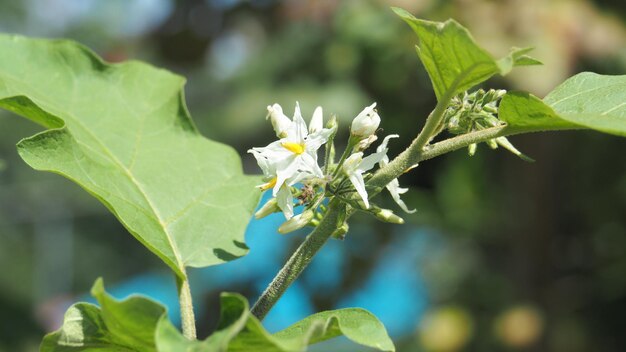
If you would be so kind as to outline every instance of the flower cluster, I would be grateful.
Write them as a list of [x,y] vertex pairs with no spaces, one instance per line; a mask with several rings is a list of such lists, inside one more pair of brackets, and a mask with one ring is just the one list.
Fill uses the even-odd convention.
[[[480,89],[472,93],[462,93],[453,98],[448,108],[447,108],[445,117],[446,127],[450,133],[457,134],[464,134],[475,131],[497,126],[502,123],[497,117],[499,100],[506,94],[506,90],[497,90],[491,89],[487,91]],[[527,161],[535,161],[517,150],[505,137],[498,137],[485,142],[490,148],[495,149],[500,146],[508,150],[519,157]],[[474,143],[468,146],[468,152],[470,156],[474,155],[478,146]]]
[[[292,120],[285,115],[281,106],[276,104],[267,107],[268,115],[278,139],[265,147],[252,148],[248,152],[254,156],[264,175],[265,183],[258,186],[262,190],[272,190],[273,197],[256,213],[257,219],[277,211],[282,211],[287,221],[279,228],[279,232],[286,233],[310,224],[315,225],[324,211],[323,201],[327,198],[338,197],[347,201],[353,207],[370,212],[379,218],[387,221],[401,223],[402,219],[396,216],[390,211],[370,205],[365,180],[369,171],[377,165],[382,168],[389,162],[387,144],[392,137],[397,139],[398,135],[388,135],[372,154],[365,156],[363,152],[377,140],[376,133],[381,120],[375,108],[375,103],[367,107],[355,117],[351,124],[350,137],[347,148],[338,162],[334,162],[334,137],[337,132],[337,122],[333,116],[324,127],[322,107],[316,107],[308,126],[304,120],[297,102]],[[399,186],[398,180],[394,179],[386,187],[398,205],[406,212],[413,213],[399,197],[408,190]],[[325,145],[325,158],[323,168],[318,165],[318,150]],[[306,206],[301,214],[294,216],[294,208],[297,204]],[[357,194],[359,200],[356,205],[348,200],[350,194]]]

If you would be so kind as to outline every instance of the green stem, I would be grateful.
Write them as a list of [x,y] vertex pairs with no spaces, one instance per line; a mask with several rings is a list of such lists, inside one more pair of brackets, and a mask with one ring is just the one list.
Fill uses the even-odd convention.
[[412,145],[414,144],[416,149],[420,150],[434,138],[441,130],[440,126],[442,125],[446,110],[450,102],[453,97],[454,89],[448,89],[442,98],[438,102],[434,110],[429,115],[423,128],[414,141]]
[[251,313],[260,320],[264,318],[290,285],[294,282],[312,260],[314,256],[328,240],[337,227],[337,222],[339,214],[345,211],[345,206],[336,198],[330,201],[328,210],[319,225],[310,233],[302,244],[297,249],[266,289],[251,309]]
[[495,127],[458,136],[436,143],[425,148],[420,147],[417,138],[411,144],[407,149],[395,158],[386,166],[378,170],[372,178],[367,183],[368,188],[375,189],[382,189],[390,182],[404,173],[411,167],[422,161],[436,157],[467,146],[471,144],[485,141],[496,137],[523,132],[521,131],[514,131],[504,125]]
[[[177,282],[179,298],[181,317],[182,326],[183,334],[187,339],[192,340],[196,340],[196,330],[194,313],[193,308],[191,292],[187,275],[184,280],[177,277]],[[183,270],[183,273],[187,274]]]
[[347,158],[349,156],[350,156],[352,151],[359,141],[359,139],[355,137],[351,134],[348,141],[348,144],[341,157],[337,164],[336,168],[332,176],[333,180],[340,173],[342,165]]

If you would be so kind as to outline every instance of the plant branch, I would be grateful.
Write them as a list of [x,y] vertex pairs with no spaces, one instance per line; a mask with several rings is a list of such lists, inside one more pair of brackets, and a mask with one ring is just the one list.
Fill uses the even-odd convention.
[[407,149],[395,158],[386,166],[378,170],[372,178],[368,181],[367,185],[373,189],[382,189],[390,182],[404,173],[413,166],[422,161],[430,159],[459,149],[467,146],[473,143],[483,142],[493,138],[526,132],[532,132],[531,130],[513,129],[504,125],[490,128],[461,135],[430,145],[424,148],[419,146],[420,141],[416,138]]
[[[183,334],[187,339],[192,340],[196,340],[196,330],[194,313],[193,308],[191,292],[189,283],[187,275],[184,279],[180,279],[177,275],[177,282],[179,299]],[[185,273],[183,268],[183,273]]]
[[260,320],[264,318],[290,285],[294,282],[312,260],[314,256],[327,241],[330,237],[337,227],[337,222],[339,214],[345,211],[345,206],[336,198],[330,201],[328,211],[320,223],[307,237],[294,253],[272,281],[251,309],[251,313]]

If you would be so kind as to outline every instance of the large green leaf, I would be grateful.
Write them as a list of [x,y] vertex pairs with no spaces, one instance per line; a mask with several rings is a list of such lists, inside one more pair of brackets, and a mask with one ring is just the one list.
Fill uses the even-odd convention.
[[42,352],[67,352],[88,351],[151,352],[156,351],[155,344],[155,330],[159,320],[166,316],[165,309],[161,305],[146,298],[138,296],[130,297],[122,301],[115,300],[105,292],[103,282],[99,278],[92,289],[92,294],[98,301],[100,307],[86,303],[78,303],[69,308],[65,315],[63,326],[57,331],[49,334],[44,337],[40,350]]
[[552,91],[543,101],[528,93],[511,92],[504,97],[500,105],[499,117],[508,124],[511,129],[525,131],[550,130],[587,128],[622,136],[626,136],[626,75],[618,76],[609,76],[586,72],[573,76]]
[[356,343],[383,351],[396,351],[382,323],[370,313],[362,309],[343,309],[318,313],[311,316],[299,322],[284,330],[272,335],[265,330],[257,319],[250,313],[247,301],[238,294],[223,294],[221,301],[221,318],[216,332],[203,342],[186,340],[166,319],[161,320],[157,329],[156,342],[159,351],[212,352],[282,352],[305,351],[308,345],[327,340],[342,335]]
[[436,22],[418,19],[406,11],[398,8],[393,8],[397,15],[407,22],[417,35],[419,40],[417,48],[417,53],[430,77],[438,100],[441,100],[444,96],[451,97],[458,93],[469,89],[496,74],[507,74],[514,66],[535,65],[540,64],[540,62],[526,55],[530,48],[521,49],[513,48],[508,56],[496,61],[489,53],[476,44],[468,30],[455,21]]
[[49,130],[19,142],[19,154],[32,168],[58,173],[74,181],[106,205],[135,237],[164,261],[180,276],[184,277],[184,266],[200,267],[221,263],[243,255],[248,251],[243,240],[244,230],[261,193],[252,188],[258,181],[257,177],[243,176],[239,156],[232,148],[205,138],[198,133],[186,109],[182,92],[184,78],[139,62],[107,64],[87,49],[73,42],[30,39],[3,35],[0,39],[0,106],[32,120]]

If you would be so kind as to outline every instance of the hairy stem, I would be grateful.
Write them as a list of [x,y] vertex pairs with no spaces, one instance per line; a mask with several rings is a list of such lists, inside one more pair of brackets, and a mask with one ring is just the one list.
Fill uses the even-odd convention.
[[445,114],[445,112],[453,96],[454,90],[450,88],[438,102],[434,110],[429,115],[423,128],[414,141],[413,140],[412,146],[414,145],[417,150],[421,150],[424,146],[430,142],[432,138],[442,130],[441,127]]
[[470,145],[470,144],[485,141],[497,137],[521,132],[511,130],[505,126],[499,126],[458,136],[430,145],[425,148],[419,146],[417,137],[407,149],[395,158],[386,166],[378,170],[372,178],[368,181],[367,185],[373,189],[382,188],[394,179],[406,172],[409,168],[422,161],[430,159]]
[[312,260],[314,256],[327,241],[330,237],[337,227],[337,222],[339,214],[345,211],[345,206],[337,199],[333,199],[330,203],[325,216],[318,226],[310,233],[302,244],[297,249],[266,289],[251,309],[251,313],[260,320],[264,318],[290,285],[294,282]]
[[192,340],[196,340],[197,337],[196,332],[195,320],[193,308],[191,292],[189,282],[187,276],[184,280],[177,277],[177,282],[179,299],[183,334],[187,339]]

